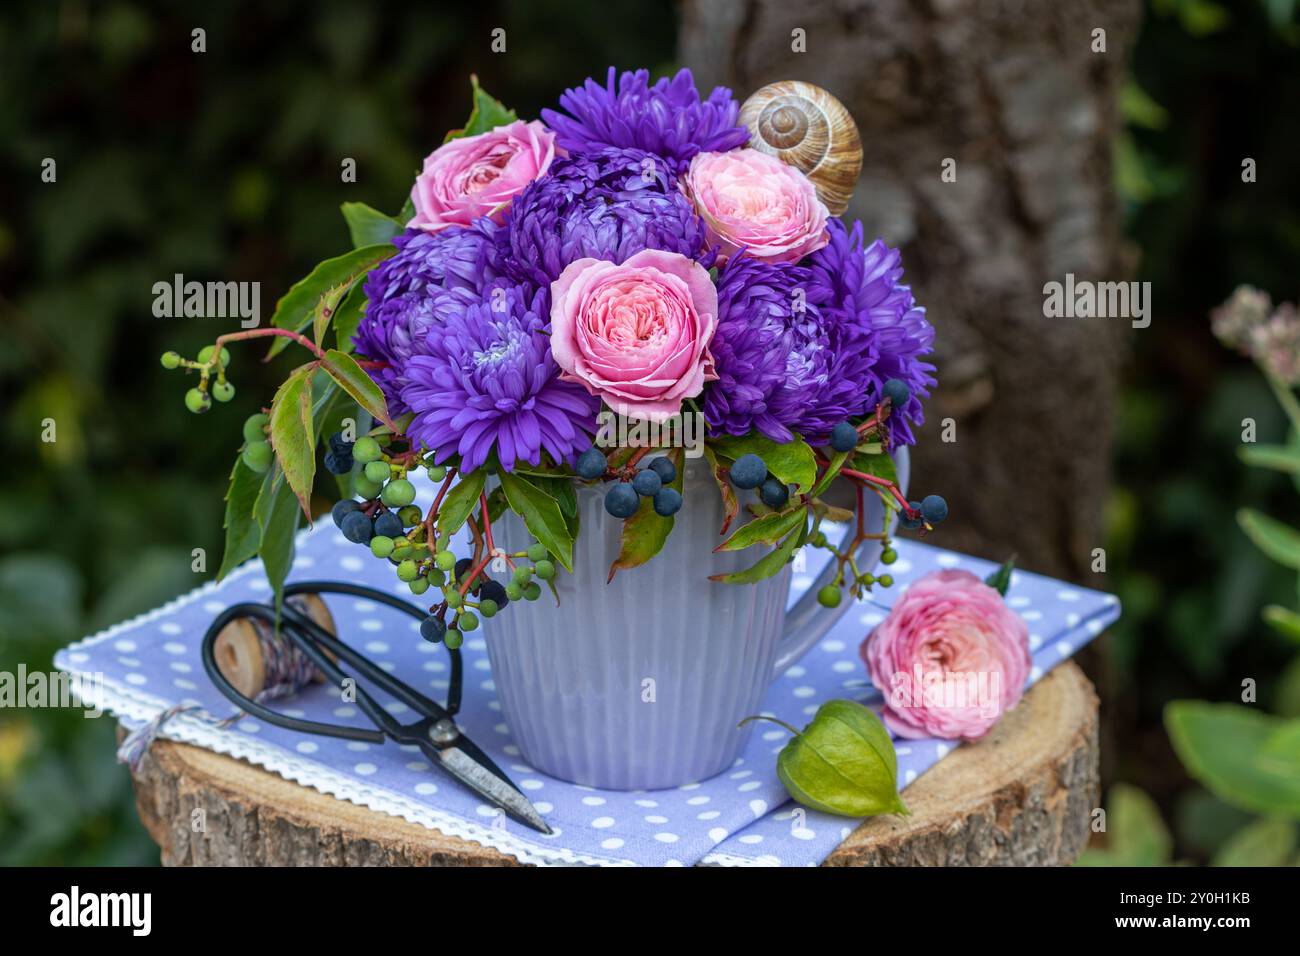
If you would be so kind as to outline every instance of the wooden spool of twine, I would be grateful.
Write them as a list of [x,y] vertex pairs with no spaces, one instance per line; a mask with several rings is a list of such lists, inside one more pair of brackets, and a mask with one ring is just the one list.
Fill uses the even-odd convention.
[[[271,655],[295,653],[282,638],[274,634],[270,622],[253,616],[231,620],[219,633],[214,643],[214,655],[221,673],[239,692],[252,699],[268,687],[268,683],[282,684],[292,669],[292,663],[281,659],[268,659]],[[310,593],[290,596],[285,601],[331,634],[336,634],[334,619],[320,595]],[[306,682],[322,683],[326,677],[312,666]]]

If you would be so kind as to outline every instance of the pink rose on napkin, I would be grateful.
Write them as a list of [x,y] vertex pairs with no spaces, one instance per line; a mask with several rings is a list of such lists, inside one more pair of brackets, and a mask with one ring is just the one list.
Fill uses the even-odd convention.
[[697,154],[692,161],[684,185],[706,227],[711,241],[720,245],[723,260],[742,250],[755,258],[793,263],[828,243],[826,225],[829,213],[810,180],[801,171],[768,154],[745,148],[726,152]]
[[718,295],[706,269],[681,254],[645,249],[619,265],[588,257],[570,263],[552,285],[551,348],[563,379],[579,383],[619,414],[661,423],[679,411],[683,400],[700,394],[706,381],[717,379],[709,346],[717,327]]
[[467,226],[480,216],[488,216],[500,225],[512,199],[530,183],[547,172],[555,155],[555,135],[538,121],[527,122],[519,120],[481,134],[456,139],[441,146],[427,157],[410,195],[417,213],[406,225],[433,233],[452,225]]
[[886,619],[862,642],[861,651],[872,681],[886,698],[882,718],[892,732],[906,738],[936,737],[971,741],[984,736],[1021,697],[1031,666],[1027,628],[1023,620],[1007,606],[998,591],[967,571],[941,570],[917,580],[902,594]]

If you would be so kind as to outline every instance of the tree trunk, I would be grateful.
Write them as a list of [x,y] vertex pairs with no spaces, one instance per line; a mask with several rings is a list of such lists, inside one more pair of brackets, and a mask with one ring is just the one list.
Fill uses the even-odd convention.
[[[1086,845],[1092,809],[1097,803],[1097,701],[1090,684],[1075,665],[1066,662],[1034,686],[984,740],[957,748],[902,791],[911,816],[871,818],[862,823],[825,861],[826,866],[976,865],[1069,865]],[[164,866],[292,865],[477,866],[517,865],[514,857],[306,788],[246,762],[185,744],[158,739],[133,775],[140,818],[160,849]]]
[[[742,99],[772,80],[800,79],[824,86],[844,102],[860,127],[865,153],[863,173],[846,218],[862,218],[868,234],[903,247],[906,276],[937,330],[935,359],[940,382],[914,457],[915,491],[943,493],[953,513],[940,536],[944,545],[1001,560],[1015,552],[1024,567],[1105,587],[1090,570],[1094,548],[1102,547],[1101,514],[1107,488],[1118,371],[1128,319],[1044,317],[1044,284],[1073,273],[1077,280],[1118,281],[1127,278],[1110,153],[1119,125],[1116,96],[1139,17],[1138,0],[807,0],[684,0],[680,53],[702,87],[726,84]],[[951,418],[956,441],[941,441],[944,420]],[[1105,53],[1093,52],[1096,28],[1104,29]],[[940,178],[948,159],[955,160],[955,182]],[[807,52],[794,48],[803,29]]]

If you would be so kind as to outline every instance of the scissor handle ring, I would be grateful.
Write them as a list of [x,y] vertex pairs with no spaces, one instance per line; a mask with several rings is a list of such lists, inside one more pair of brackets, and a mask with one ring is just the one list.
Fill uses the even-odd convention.
[[[300,732],[382,743],[387,739],[381,730],[351,727],[296,718],[282,714],[246,696],[231,684],[217,664],[215,650],[217,636],[228,623],[241,617],[256,617],[276,626],[277,616],[273,608],[264,604],[247,602],[226,607],[210,624],[201,644],[201,657],[207,675],[219,692],[240,709],[271,724]],[[284,587],[284,597],[305,593],[326,593],[345,594],[379,602],[423,621],[426,612],[399,598],[369,587],[342,582],[298,582]],[[463,667],[460,649],[447,647],[451,668],[445,711],[450,715],[456,714],[460,707],[463,679]],[[281,618],[280,627],[294,627],[293,623]]]

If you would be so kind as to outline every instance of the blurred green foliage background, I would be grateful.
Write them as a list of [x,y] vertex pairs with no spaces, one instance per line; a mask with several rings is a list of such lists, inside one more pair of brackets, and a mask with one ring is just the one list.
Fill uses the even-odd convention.
[[[395,213],[424,154],[466,116],[469,73],[522,116],[534,116],[562,90],[613,64],[667,68],[675,54],[676,15],[670,3],[576,0],[558,6],[491,0],[450,10],[433,3],[402,11],[364,2],[209,3],[190,12],[162,2],[55,0],[6,11],[0,26],[0,428],[7,466],[0,476],[0,670],[47,668],[57,648],[189,589],[208,577],[191,572],[191,548],[205,548],[211,570],[219,560],[221,499],[242,420],[267,398],[292,359],[259,366],[260,349],[240,348],[233,359],[237,398],[198,422],[184,410],[178,374],[161,372],[156,357],[169,347],[193,356],[223,321],[153,317],[152,284],[181,272],[187,279],[262,282],[262,312],[315,262],[349,247],[338,204],[354,199]],[[1234,457],[1244,416],[1258,420],[1261,441],[1284,439],[1283,418],[1252,367],[1221,349],[1209,335],[1206,312],[1243,281],[1293,299],[1300,258],[1300,139],[1293,105],[1300,101],[1300,32],[1291,0],[1152,0],[1135,54],[1116,169],[1140,278],[1152,281],[1157,311],[1151,328],[1134,335],[1110,512],[1109,577],[1127,612],[1110,639],[1111,681],[1122,687],[1107,775],[1150,793],[1143,833],[1167,819],[1177,856],[1204,861],[1248,819],[1188,780],[1160,724],[1162,704],[1179,696],[1237,700],[1243,676],[1258,679],[1263,707],[1300,715],[1300,680],[1280,680],[1293,651],[1259,624],[1258,609],[1270,601],[1295,606],[1294,576],[1267,563],[1235,529],[1233,512],[1248,502],[1294,523],[1297,498],[1286,478],[1243,468]],[[135,817],[127,771],[115,763],[112,720],[84,720],[78,712],[0,710],[0,864],[157,862],[157,853]],[[489,53],[490,31],[507,27],[507,54]],[[1241,183],[1243,156],[1258,160],[1259,182]],[[357,161],[358,183],[340,182],[340,162]],[[39,181],[44,158],[57,161],[57,184]],[[190,52],[194,27],[206,29],[206,53]],[[56,420],[57,442],[40,442],[41,421]]]

